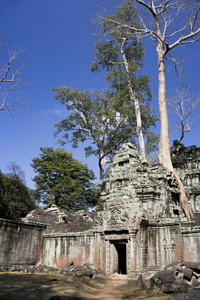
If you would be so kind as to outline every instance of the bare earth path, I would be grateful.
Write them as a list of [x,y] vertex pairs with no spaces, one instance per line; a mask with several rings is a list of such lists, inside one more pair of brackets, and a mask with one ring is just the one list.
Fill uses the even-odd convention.
[[0,300],[40,300],[50,300],[50,297],[58,295],[61,297],[61,300],[113,300],[124,299],[133,300],[164,300],[162,299],[168,300],[172,298],[172,296],[160,294],[154,295],[152,292],[148,293],[144,290],[134,287],[133,283],[129,282],[126,275],[113,274],[108,280],[101,282],[92,279],[88,282],[74,281],[71,276],[56,274],[25,274],[14,272],[12,273],[0,273]]
[[152,300],[168,300],[172,298],[171,296],[167,296],[162,294],[158,294],[156,295],[152,292],[148,293],[144,290],[134,287],[134,285],[130,282],[128,282],[128,276],[124,275],[114,274],[108,278],[104,284],[97,284],[94,289],[92,294],[90,295],[87,294],[87,298],[82,298],[84,299],[103,300],[101,299],[111,300],[120,299],[120,300],[124,299],[135,300],[147,300],[145,299]]
[[109,279],[110,280],[106,281],[102,290],[102,286],[98,289],[96,289],[96,295],[92,296],[95,297],[92,299],[106,299],[110,300],[119,299],[123,299],[124,293],[124,286],[127,285],[128,281],[128,276],[126,275],[113,274]]

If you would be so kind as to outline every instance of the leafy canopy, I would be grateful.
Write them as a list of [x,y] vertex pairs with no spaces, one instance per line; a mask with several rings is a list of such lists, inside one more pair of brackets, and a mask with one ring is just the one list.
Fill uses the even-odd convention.
[[86,209],[95,205],[97,201],[97,191],[94,185],[91,181],[95,179],[93,171],[89,170],[87,166],[76,160],[72,156],[72,154],[67,152],[62,149],[55,149],[51,147],[40,147],[41,152],[40,157],[34,158],[32,159],[33,163],[31,165],[37,174],[33,179],[36,185],[36,192],[39,193],[44,204],[48,207],[54,204],[69,211],[76,211],[82,209]]
[[[68,139],[72,144],[73,147],[77,147],[79,142],[83,142],[88,139],[92,141],[92,145],[85,148],[86,156],[93,154],[100,158],[102,153],[110,152],[108,151],[121,140],[123,141],[127,136],[131,136],[135,134],[135,119],[134,115],[125,116],[125,114],[129,108],[126,104],[126,102],[121,103],[121,106],[119,110],[119,103],[109,96],[106,91],[103,96],[99,91],[78,91],[80,90],[66,87],[61,87],[53,90],[56,92],[56,99],[59,99],[66,107],[69,112],[69,117],[65,119],[58,124],[56,124],[57,130],[56,135],[62,131],[66,132],[65,133],[60,141],[63,145]],[[72,131],[72,136],[68,135]]]
[[[144,55],[144,49],[141,43],[136,41],[123,29],[118,31],[110,27],[109,15],[102,25],[102,34],[105,34],[109,41],[98,41],[95,45],[95,58],[90,69],[94,72],[98,72],[102,69],[107,71],[105,80],[109,83],[109,88],[102,93],[98,91],[80,91],[77,89],[66,86],[58,88],[54,87],[55,97],[58,100],[65,106],[69,113],[68,117],[56,125],[56,130],[55,137],[62,133],[63,134],[59,141],[62,145],[71,142],[73,147],[77,147],[80,142],[90,141],[91,143],[84,148],[87,156],[93,154],[99,159],[100,177],[100,182],[102,182],[105,169],[105,164],[112,162],[113,156],[119,148],[124,142],[129,141],[137,145],[137,128],[134,102],[130,95],[130,91],[128,87],[128,81],[125,67],[121,52],[121,42],[127,38],[124,49],[129,66],[131,82],[135,95],[140,103],[141,114],[143,123],[143,132],[146,142],[146,147],[147,153],[155,150],[157,143],[157,136],[152,132],[151,127],[155,125],[157,118],[152,107],[149,104],[151,97],[151,91],[149,85],[150,79],[147,75],[141,76],[139,72],[142,66]],[[128,9],[124,4],[116,13],[116,20],[124,20],[124,22],[135,23],[136,16],[135,9],[128,0],[129,5]]]
[[17,173],[11,172],[9,174],[5,175],[1,172],[0,173],[0,217],[2,218],[15,220],[19,220],[23,217],[25,217],[29,212],[37,207],[35,203],[35,199],[33,198],[33,194],[31,190],[27,188],[23,181],[23,180]]
[[[154,112],[154,110],[150,103],[152,96],[151,90],[149,85],[150,81],[150,77],[146,75],[141,75],[140,71],[143,65],[143,61],[145,54],[145,50],[141,41],[136,37],[132,28],[140,28],[140,23],[135,21],[138,19],[135,6],[131,0],[125,0],[118,8],[113,15],[107,15],[101,23],[101,33],[102,39],[95,43],[94,61],[91,66],[91,70],[95,73],[103,70],[107,72],[105,78],[105,79],[109,84],[109,95],[117,100],[119,108],[122,102],[126,102],[127,108],[125,115],[134,114],[134,104],[131,98],[128,80],[128,76],[131,80],[131,85],[134,92],[134,96],[139,101],[143,128],[142,128],[146,141],[146,153],[156,150],[158,141],[158,136],[151,130],[151,126],[155,126],[155,123],[158,119]],[[122,53],[122,47],[128,64],[128,75]],[[118,25],[124,23],[124,27]]]

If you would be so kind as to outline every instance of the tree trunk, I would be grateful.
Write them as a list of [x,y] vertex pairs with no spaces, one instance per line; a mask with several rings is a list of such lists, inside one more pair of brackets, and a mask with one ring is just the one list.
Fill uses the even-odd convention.
[[135,97],[132,86],[128,63],[123,49],[124,44],[126,40],[124,39],[121,46],[121,51],[123,58],[126,70],[127,77],[128,81],[128,85],[130,93],[131,99],[134,103],[135,107],[136,120],[137,128],[137,132],[139,143],[139,154],[141,159],[146,161],[145,149],[145,145],[143,136],[142,125],[141,114],[140,109],[140,105],[138,99]]
[[185,133],[184,127],[184,123],[181,119],[181,135],[179,139],[178,140],[179,145],[180,143],[184,137],[184,131]]
[[[180,191],[180,197],[179,201],[180,205],[184,212],[189,222],[193,214],[190,207],[189,207],[184,187],[182,182],[178,176],[172,164],[171,158],[170,147],[170,142],[169,129],[167,109],[166,98],[166,85],[165,70],[165,66],[164,61],[165,57],[163,45],[161,39],[157,38],[157,46],[158,68],[158,72],[159,90],[158,94],[159,102],[160,124],[161,128],[160,134],[159,151],[159,162],[163,164],[166,168],[172,172],[176,179],[178,183]],[[157,33],[161,38],[160,28],[157,23]]]
[[104,176],[105,166],[107,162],[106,157],[105,157],[103,152],[102,154],[102,150],[100,156],[99,161],[100,177],[99,182],[101,185],[104,181]]

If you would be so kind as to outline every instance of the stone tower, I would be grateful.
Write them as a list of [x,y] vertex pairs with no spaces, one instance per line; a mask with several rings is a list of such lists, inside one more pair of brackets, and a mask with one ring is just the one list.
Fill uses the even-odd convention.
[[106,264],[106,273],[119,272],[133,274],[143,270],[155,270],[170,262],[176,258],[176,244],[178,245],[180,237],[178,231],[181,214],[178,203],[179,189],[178,191],[177,183],[170,172],[160,165],[150,165],[140,160],[136,147],[132,143],[127,143],[122,146],[119,152],[115,157],[106,184],[106,191],[102,196],[104,206],[104,210],[101,214],[102,218],[100,229],[102,235],[104,235],[106,246],[105,254]]

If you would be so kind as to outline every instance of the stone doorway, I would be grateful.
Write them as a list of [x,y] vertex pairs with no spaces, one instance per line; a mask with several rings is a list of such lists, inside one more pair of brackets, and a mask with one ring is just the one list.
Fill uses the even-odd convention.
[[111,243],[111,272],[125,275],[127,274],[127,243],[124,241],[114,241],[112,242]]

